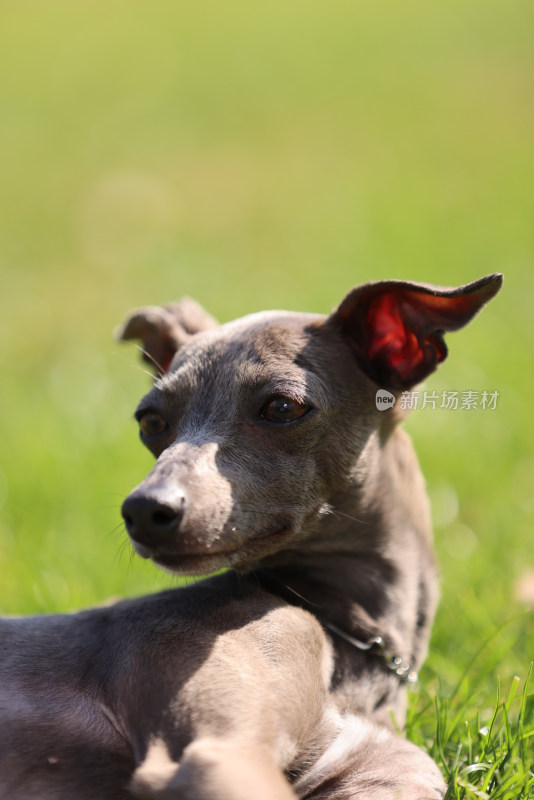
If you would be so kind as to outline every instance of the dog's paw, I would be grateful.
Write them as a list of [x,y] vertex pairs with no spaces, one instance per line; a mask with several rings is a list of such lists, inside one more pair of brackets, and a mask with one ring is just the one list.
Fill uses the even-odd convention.
[[384,728],[357,716],[348,715],[340,720],[337,735],[313,766],[296,781],[294,788],[301,800],[443,800],[446,792],[446,786],[437,765],[427,754],[410,742]]

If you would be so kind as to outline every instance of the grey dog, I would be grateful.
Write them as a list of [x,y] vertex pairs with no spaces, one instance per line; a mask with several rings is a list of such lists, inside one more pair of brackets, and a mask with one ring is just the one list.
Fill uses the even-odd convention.
[[397,281],[367,283],[352,290],[330,316],[283,312],[258,313],[220,326],[192,301],[134,311],[120,331],[123,339],[139,339],[160,374],[136,411],[142,439],[158,460],[150,473],[123,503],[123,516],[136,553],[179,575],[200,575],[233,568],[191,586],[73,614],[0,621],[0,800],[174,800],[440,800],[446,789],[433,759],[396,732],[404,722],[406,690],[425,656],[437,595],[429,510],[422,476],[408,437],[397,427],[404,414],[401,395],[428,376],[448,354],[442,334],[463,327],[499,290],[503,277],[495,274],[456,289]]

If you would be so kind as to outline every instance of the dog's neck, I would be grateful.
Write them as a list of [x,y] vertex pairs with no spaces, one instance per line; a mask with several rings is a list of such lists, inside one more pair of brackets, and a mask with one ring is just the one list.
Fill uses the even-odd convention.
[[326,624],[332,624],[354,638],[367,640],[377,635],[387,641],[390,647],[417,666],[425,655],[428,635],[436,603],[432,586],[434,574],[429,511],[423,481],[410,440],[402,431],[398,430],[373,454],[373,479],[366,484],[364,503],[361,488],[344,490],[329,497],[330,513],[323,514],[300,546],[264,560],[256,572],[271,591],[284,597],[287,602],[304,607]]

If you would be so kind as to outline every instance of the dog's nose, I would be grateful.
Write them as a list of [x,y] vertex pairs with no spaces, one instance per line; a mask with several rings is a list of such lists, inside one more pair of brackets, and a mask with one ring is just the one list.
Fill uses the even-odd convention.
[[155,547],[171,540],[178,531],[185,511],[185,498],[180,493],[133,491],[122,504],[122,514],[130,537],[137,543]]

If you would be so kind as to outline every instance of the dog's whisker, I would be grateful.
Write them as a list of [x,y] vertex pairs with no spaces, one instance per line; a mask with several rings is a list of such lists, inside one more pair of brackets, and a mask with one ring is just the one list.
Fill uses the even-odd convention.
[[330,512],[327,512],[332,514],[337,517],[342,517],[350,520],[358,524],[362,524],[363,520],[354,516],[338,510],[333,507]]
[[[141,346],[136,344],[136,348],[140,351],[147,360],[151,361],[156,368],[158,376],[160,377],[164,375],[165,371],[163,368],[151,353],[149,353],[146,349]],[[152,378],[152,374],[147,372]]]
[[124,538],[119,545],[115,554],[113,561],[114,564],[120,562],[125,552],[128,548],[130,544],[128,538]]
[[120,533],[124,532],[125,530],[125,526],[123,520],[116,525],[107,533],[105,538],[108,539],[115,536]]
[[[278,578],[269,571],[262,569],[260,570],[256,570],[256,573],[263,573],[267,577],[269,582],[273,581],[274,582],[288,591],[288,592],[297,597],[304,602],[306,606],[319,608],[320,604],[314,602],[308,598],[305,597],[285,581],[283,581]],[[258,578],[257,574],[255,578]],[[260,581],[259,580],[261,586],[261,579]]]
[[[113,354],[117,356],[122,360],[127,362],[131,368],[137,371],[141,372],[146,375],[152,380],[154,379],[154,374],[146,369],[142,365],[137,362],[132,362],[128,359],[125,359],[123,355],[116,352]],[[149,354],[141,347],[136,344],[133,344],[134,349],[136,349],[140,351],[148,357],[154,364],[158,371],[158,377],[164,374],[162,369]]]

